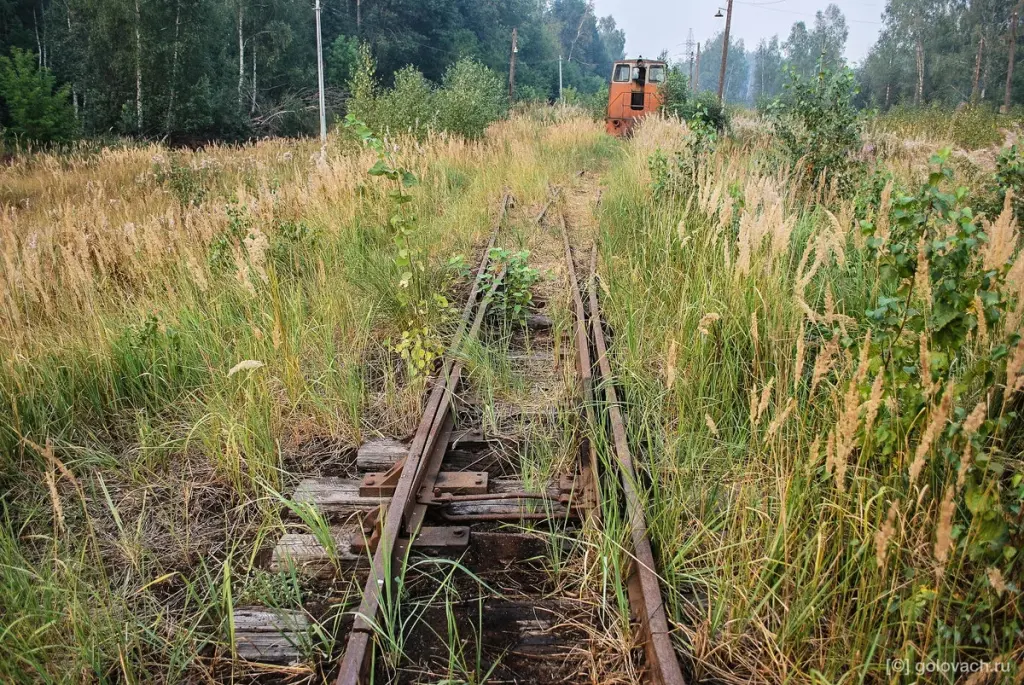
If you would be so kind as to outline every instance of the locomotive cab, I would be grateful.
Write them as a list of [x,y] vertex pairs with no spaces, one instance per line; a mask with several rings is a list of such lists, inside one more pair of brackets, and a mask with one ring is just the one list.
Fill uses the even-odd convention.
[[665,62],[655,60],[651,62],[640,57],[635,60],[619,60],[613,65],[606,118],[606,129],[609,134],[620,136],[628,134],[636,122],[646,114],[656,111],[661,105],[662,97],[659,90],[667,76],[667,66]]

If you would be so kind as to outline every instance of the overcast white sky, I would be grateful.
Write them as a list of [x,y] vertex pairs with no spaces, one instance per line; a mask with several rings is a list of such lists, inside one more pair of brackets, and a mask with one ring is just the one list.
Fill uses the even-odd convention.
[[[671,56],[682,60],[689,29],[693,28],[695,41],[705,41],[724,28],[724,20],[713,17],[720,3],[725,8],[726,0],[594,0],[597,16],[614,15],[619,27],[626,29],[626,56],[655,57],[663,49],[668,49]],[[731,33],[736,38],[742,38],[748,50],[755,48],[760,38],[778,34],[781,42],[785,40],[793,23],[803,20],[811,29],[816,11],[823,10],[830,0],[734,0]],[[886,0],[833,0],[845,14],[849,31],[846,56],[850,62],[861,62],[875,41],[881,26],[881,17]]]

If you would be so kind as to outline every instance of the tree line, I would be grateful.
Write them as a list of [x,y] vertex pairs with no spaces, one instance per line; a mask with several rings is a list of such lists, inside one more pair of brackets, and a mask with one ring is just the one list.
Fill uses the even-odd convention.
[[[817,12],[813,23],[810,27],[803,21],[794,22],[786,40],[780,40],[778,35],[760,40],[756,48],[747,50],[743,40],[730,37],[723,98],[728,102],[754,105],[774,99],[782,92],[786,70],[790,69],[805,77],[812,75],[818,69],[819,59],[825,66],[836,68],[845,64],[844,55],[848,31],[845,17],[837,5],[829,4],[825,9]],[[699,44],[699,60],[697,47],[677,65],[691,80],[696,89],[702,91],[718,91],[724,33],[720,32],[711,39]]]
[[1011,62],[1010,55],[1018,30],[1015,16],[1020,8],[1016,0],[962,0],[940,2],[936,0],[888,0],[882,19],[883,25],[879,38],[858,72],[864,103],[885,109],[898,104],[919,105],[930,103],[953,105],[969,102],[997,105],[1019,103],[1024,95],[1024,86],[1011,77],[1007,104],[1007,78]]
[[[316,130],[316,46],[312,0],[0,0],[0,124],[7,137],[44,141],[110,134],[168,138],[181,141],[311,133]],[[390,85],[403,67],[411,66],[436,85],[457,61],[468,58],[506,79],[513,27],[518,33],[516,92],[518,99],[551,100],[559,95],[559,59],[567,93],[595,94],[605,87],[613,60],[624,57],[625,35],[612,16],[597,17],[591,0],[324,0],[322,17],[327,98],[331,116],[342,113],[361,44],[370,48],[381,84]],[[879,39],[856,70],[859,105],[886,108],[899,105],[1020,102],[1024,88],[1010,71],[1018,27],[1016,0],[886,0]],[[830,3],[811,23],[795,22],[786,38],[775,35],[748,49],[742,39],[731,39],[724,87],[726,101],[753,105],[775,99],[782,90],[787,69],[808,77],[821,65],[843,67],[848,28],[839,6]],[[720,32],[675,63],[696,90],[717,91],[723,36]]]
[[[855,70],[859,107],[876,107],[883,110],[899,105],[919,106],[931,104],[954,107],[966,103],[994,106],[1024,102],[1024,85],[1011,68],[1020,55],[1016,47],[1024,7],[1016,0],[887,0],[881,16],[882,28],[875,44]],[[783,87],[787,67],[806,77],[816,72],[819,61],[830,68],[846,65],[844,54],[848,33],[846,18],[834,3],[816,14],[812,26],[796,21],[785,41],[776,36],[761,40],[755,49],[746,49],[742,40],[731,40],[725,83],[725,99],[730,102],[754,104],[775,98]],[[723,37],[721,33],[700,46],[700,61],[687,55],[679,66],[685,71],[693,68],[693,81],[701,90],[717,90]]]
[[[176,139],[241,138],[257,135],[291,135],[316,131],[317,70],[313,0],[0,0],[0,123],[11,133],[42,140],[111,133]],[[516,95],[528,99],[550,99],[558,95],[560,54],[563,84],[583,93],[594,93],[604,86],[614,60],[622,57],[626,36],[611,16],[599,17],[588,0],[429,0],[323,0],[321,17],[328,103],[333,115],[342,112],[348,84],[358,60],[359,44],[366,44],[375,56],[378,77],[387,85],[402,68],[410,65],[437,84],[451,64],[468,57],[502,75],[508,72],[513,26],[518,32]]]

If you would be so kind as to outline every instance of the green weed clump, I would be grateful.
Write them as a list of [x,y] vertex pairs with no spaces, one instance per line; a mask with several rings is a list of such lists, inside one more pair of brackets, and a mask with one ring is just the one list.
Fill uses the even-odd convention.
[[532,288],[540,278],[540,272],[528,264],[529,250],[514,251],[502,248],[492,248],[490,255],[491,263],[482,280],[481,287],[487,293],[498,274],[502,275],[500,286],[493,294],[489,303],[488,313],[497,318],[506,322],[525,321],[533,301]]

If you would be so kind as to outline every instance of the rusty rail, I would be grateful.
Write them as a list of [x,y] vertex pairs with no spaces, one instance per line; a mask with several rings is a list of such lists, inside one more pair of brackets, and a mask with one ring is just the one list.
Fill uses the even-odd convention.
[[[656,685],[685,685],[685,680],[671,640],[654,557],[648,536],[644,511],[638,490],[638,482],[629,448],[624,422],[613,382],[597,294],[596,245],[592,248],[587,289],[589,293],[589,317],[585,309],[564,216],[560,214],[568,274],[572,288],[573,304],[576,316],[575,337],[578,364],[590,425],[596,427],[595,407],[599,406],[594,390],[596,380],[604,390],[604,408],[607,412],[612,434],[612,442],[621,481],[632,545],[631,565],[627,586],[631,607],[641,626],[650,680]],[[590,445],[590,467],[593,471],[595,483],[600,480],[594,447]],[[591,344],[597,357],[596,366],[591,359]]]
[[[570,503],[579,483],[582,502],[576,513],[584,512],[588,521],[599,524],[601,475],[595,442],[585,435],[580,447],[580,479],[559,485],[558,498],[543,492],[436,494],[435,489],[454,426],[453,400],[464,367],[459,355],[464,342],[477,338],[490,300],[505,274],[502,270],[490,281],[487,293],[482,286],[489,264],[489,256],[509,206],[510,195],[503,197],[500,215],[478,269],[459,326],[441,372],[430,393],[421,421],[404,460],[387,474],[394,489],[386,508],[380,513],[376,547],[360,605],[340,665],[337,685],[362,685],[370,681],[374,646],[373,634],[386,601],[397,601],[395,582],[421,528],[426,533],[437,529],[423,528],[429,506],[435,507],[435,515],[444,520],[474,522],[507,519],[508,514],[490,513],[459,515],[446,510],[454,503],[494,500],[520,501],[518,520],[542,520],[551,518],[551,513],[529,511],[522,505],[531,500]],[[622,415],[612,378],[597,295],[596,249],[592,251],[588,284],[589,300],[584,299],[563,212],[559,212],[575,317],[573,338],[587,424],[595,430],[607,414],[615,460],[609,476],[622,483],[604,483],[610,493],[624,501],[632,548],[627,586],[633,618],[638,620],[642,630],[649,680],[657,685],[686,685],[671,640],[655,564]],[[538,220],[558,198],[554,194]]]
[[661,593],[656,564],[647,531],[646,519],[638,488],[639,483],[630,452],[625,426],[613,380],[597,294],[596,245],[591,250],[589,285],[590,324],[600,378],[612,433],[614,451],[618,465],[633,549],[631,570],[626,584],[633,609],[640,621],[651,680],[656,685],[685,685],[685,680],[673,646]]
[[[396,544],[404,529],[413,540],[421,525],[426,508],[415,501],[421,485],[430,476],[436,477],[453,428],[452,399],[463,369],[463,362],[448,358],[444,361],[442,372],[431,392],[420,423],[404,463],[397,486],[384,515],[380,536],[364,590],[340,665],[337,685],[357,685],[367,681],[372,653],[372,635],[383,598],[393,596],[393,575],[403,562],[396,552]],[[451,349],[458,351],[466,338],[476,338],[482,323],[488,300],[500,283],[501,273],[492,281],[489,293],[480,298],[480,286],[490,261],[490,254],[511,201],[511,194],[505,193],[498,219],[482,258]],[[471,316],[478,299],[477,313],[468,332]],[[408,552],[411,544],[402,546]]]

